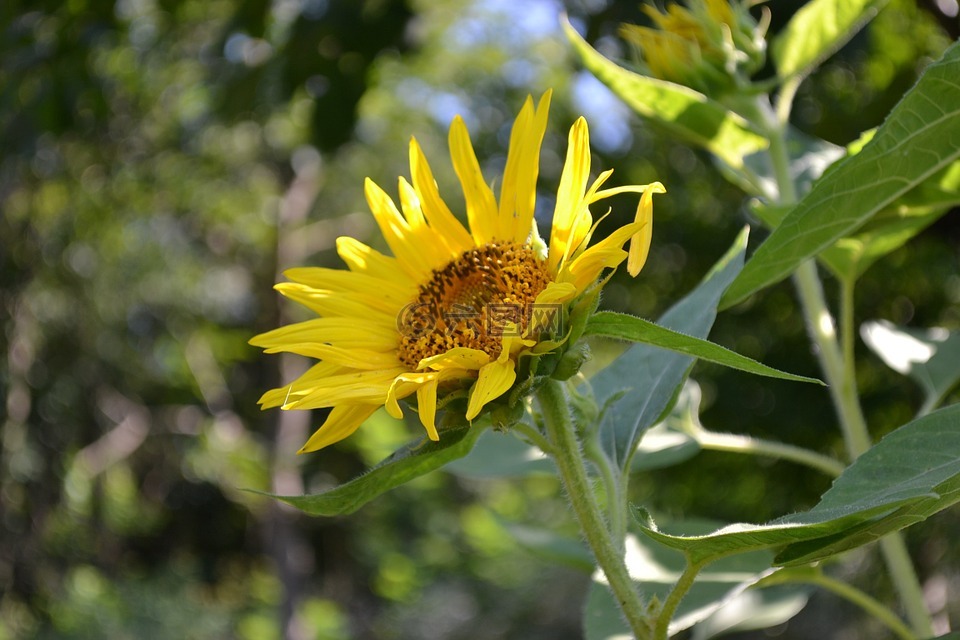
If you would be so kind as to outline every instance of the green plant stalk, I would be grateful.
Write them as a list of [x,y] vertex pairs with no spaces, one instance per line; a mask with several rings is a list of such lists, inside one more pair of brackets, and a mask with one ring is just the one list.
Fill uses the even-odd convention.
[[695,582],[697,576],[705,563],[688,563],[680,577],[664,601],[659,613],[654,630],[654,640],[668,640],[669,624],[675,612],[683,598]]
[[643,605],[630,577],[621,551],[622,543],[614,545],[593,492],[570,415],[570,410],[562,383],[554,380],[548,380],[537,392],[547,437],[553,449],[554,459],[569,500],[583,532],[635,637],[639,640],[649,637]]
[[805,465],[822,472],[832,477],[838,477],[846,467],[835,459],[805,448],[782,443],[735,434],[718,433],[699,428],[692,434],[702,449],[758,455],[786,460]]
[[817,352],[840,423],[848,456],[852,461],[872,446],[870,437],[860,406],[855,379],[847,370],[845,359],[838,342],[834,320],[828,309],[814,261],[807,261],[798,267],[794,279],[810,334],[818,348]]
[[[844,296],[841,316],[849,327],[844,329],[846,339],[844,349],[849,355],[845,357],[838,343],[834,321],[827,306],[814,261],[810,260],[797,267],[794,278],[810,333],[818,348],[818,354],[841,425],[848,456],[854,460],[871,446],[870,436],[860,406],[853,363],[852,328],[852,284],[849,296]],[[882,552],[914,632],[920,637],[933,637],[932,621],[924,603],[922,589],[901,535],[897,531],[880,540]],[[789,170],[789,156],[786,149],[785,132],[786,122],[770,127],[770,156],[780,193],[780,204],[793,204],[797,198],[796,188]]]
[[613,542],[621,553],[624,551],[624,545],[626,537],[626,518],[627,508],[625,487],[619,480],[620,474],[615,473],[610,461],[604,452],[596,436],[598,432],[594,431],[584,443],[584,454],[592,461],[599,471],[604,484],[607,500],[607,510],[609,521],[609,534]]
[[811,584],[827,590],[859,607],[890,629],[898,637],[904,640],[916,640],[915,633],[885,605],[864,592],[844,582],[826,575],[819,570],[807,572],[801,575],[785,570],[776,573],[764,579],[755,586],[767,587],[779,584]]
[[545,454],[550,455],[552,451],[549,443],[537,429],[532,426],[522,421],[515,424],[511,429],[514,429],[529,441],[529,443],[537,447]]

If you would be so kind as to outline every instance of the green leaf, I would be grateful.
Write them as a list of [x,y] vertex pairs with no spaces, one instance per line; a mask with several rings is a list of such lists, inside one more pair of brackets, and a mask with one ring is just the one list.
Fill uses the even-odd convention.
[[936,406],[949,390],[955,386],[960,380],[960,333],[940,328],[922,330],[902,328],[882,320],[861,324],[861,336],[865,343],[891,368],[913,379],[923,388],[925,395],[924,408],[928,409]]
[[736,353],[714,343],[678,332],[637,317],[613,312],[601,312],[594,315],[588,324],[585,335],[593,335],[644,343],[758,375],[788,380],[823,384],[821,380],[783,372]]
[[812,0],[797,11],[785,27],[771,42],[771,55],[779,77],[785,79],[794,75],[806,75],[841,47],[874,16],[885,2],[874,0]]
[[[787,585],[755,590],[749,588],[775,571],[770,569],[773,557],[769,551],[760,551],[724,559],[705,569],[682,601],[669,628],[670,635],[702,623],[705,629],[695,631],[695,637],[706,638],[728,631],[730,627],[759,628],[755,626],[739,627],[744,621],[763,622],[768,626],[783,623],[802,609],[811,590],[806,586]],[[646,598],[664,600],[686,565],[683,554],[654,542],[628,535],[626,543],[626,561],[630,574]],[[584,615],[584,637],[590,640],[604,640],[629,636],[612,596],[601,575],[597,571],[588,594]],[[686,522],[673,525],[671,531],[682,531],[688,534],[708,531],[717,525],[698,522]]]
[[946,52],[941,60],[929,66],[915,86],[905,95],[861,152],[842,161],[820,179],[755,253],[723,298],[721,305],[727,307],[742,300],[759,289],[779,281],[794,271],[798,266],[861,226],[879,211],[924,181],[960,158],[960,84],[956,80],[960,72],[960,43],[955,43]]
[[553,462],[537,447],[523,441],[511,433],[493,430],[487,430],[479,439],[469,454],[450,463],[445,470],[459,476],[471,478],[519,477],[535,474],[556,474],[556,468]]
[[[603,410],[599,428],[599,436],[607,454],[621,469],[627,469],[646,430],[661,420],[673,402],[694,361],[692,357],[642,344],[634,344],[589,381],[598,404]],[[661,325],[695,336],[707,336],[716,316],[716,307],[722,293],[742,269],[747,239],[747,229],[738,235],[732,246],[695,289],[666,312],[659,320]]]
[[838,478],[813,509],[779,519],[765,525],[739,524],[726,527],[708,535],[687,537],[669,535],[656,530],[650,522],[639,522],[645,533],[666,545],[682,551],[692,563],[708,562],[727,556],[765,548],[780,548],[775,563],[786,565],[812,562],[869,542],[884,534],[910,526],[960,501],[960,405],[952,405],[906,424],[890,434],[861,456]]
[[504,526],[519,544],[538,556],[554,563],[559,563],[589,575],[595,568],[595,562],[593,554],[589,549],[580,539],[563,536],[550,529],[510,523],[505,523]]
[[[855,281],[878,260],[901,246],[960,203],[960,162],[954,162],[880,211],[852,235],[841,238],[818,255],[818,260],[833,272],[837,279]],[[769,229],[777,228],[792,207],[768,205],[755,201],[750,209]]]
[[745,157],[767,148],[768,140],[753,129],[748,121],[698,92],[685,86],[644,76],[625,69],[604,57],[587,43],[565,19],[562,26],[585,67],[589,70],[640,115],[657,123],[676,136],[710,151],[733,169],[743,169]]
[[904,244],[960,203],[960,162],[954,162],[880,211],[852,236],[838,240],[835,244],[820,254],[819,258],[837,277],[843,279],[858,278],[875,262]]
[[635,472],[669,467],[688,460],[700,452],[700,445],[689,435],[669,427],[670,418],[667,422],[654,426],[645,432],[637,448],[631,464],[631,471]]
[[351,514],[369,501],[390,490],[438,468],[453,460],[465,456],[485,429],[477,424],[473,426],[442,431],[440,442],[434,442],[425,438],[415,441],[397,451],[364,474],[335,488],[320,493],[300,496],[284,496],[257,492],[283,501],[311,515],[328,516]]

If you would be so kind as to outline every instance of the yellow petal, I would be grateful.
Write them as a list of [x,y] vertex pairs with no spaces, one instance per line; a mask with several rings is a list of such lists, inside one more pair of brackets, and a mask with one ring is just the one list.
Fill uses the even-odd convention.
[[292,400],[283,405],[283,408],[319,408],[337,406],[344,403],[353,404],[384,404],[391,386],[398,375],[404,372],[403,368],[396,368],[379,371],[352,371],[331,376],[317,381],[309,392],[296,400]]
[[443,353],[422,359],[418,365],[418,371],[429,368],[435,370],[453,369],[476,370],[490,362],[491,358],[487,353],[481,350],[464,347],[455,347]]
[[[286,297],[299,303],[321,316],[330,317],[362,318],[383,323],[386,327],[395,327],[397,315],[402,309],[401,302],[382,296],[377,296],[362,290],[350,293],[325,289],[319,289],[298,283],[277,283],[274,288]],[[416,293],[410,293],[411,298]]]
[[364,274],[390,282],[398,281],[409,286],[417,286],[403,272],[397,262],[396,258],[384,255],[352,237],[342,236],[337,238],[336,245],[338,254],[351,271]]
[[473,420],[486,404],[502,395],[511,388],[516,379],[515,364],[513,360],[508,358],[490,363],[481,368],[477,380],[470,393],[466,415],[466,420]]
[[439,441],[439,435],[436,428],[435,423],[437,399],[438,377],[434,377],[421,386],[417,390],[417,399],[419,415],[421,422],[426,430],[429,438],[434,441]]
[[458,377],[458,373],[452,370],[446,370],[437,372],[406,373],[399,375],[391,386],[386,399],[385,408],[390,415],[398,419],[402,417],[402,411],[399,405],[398,400],[408,396],[416,391],[420,419],[430,438],[435,441],[439,439],[435,424],[438,383],[443,380]]
[[438,269],[444,266],[457,255],[452,253],[445,240],[437,231],[427,225],[419,197],[415,189],[401,176],[398,181],[402,210],[409,226],[409,234],[413,247],[432,269]]
[[405,374],[399,374],[393,381],[388,390],[385,401],[384,406],[388,414],[396,419],[400,419],[404,416],[398,401],[408,396],[417,389],[418,383],[412,380]]
[[335,363],[325,362],[319,362],[313,366],[292,382],[282,387],[270,390],[264,393],[258,401],[262,409],[284,406],[292,400],[299,399],[313,390],[320,379],[349,370]]
[[398,348],[399,336],[395,328],[390,329],[382,323],[363,318],[324,317],[284,326],[258,335],[249,341],[252,345],[267,349],[277,348],[282,350],[286,346],[311,343],[328,343],[341,348],[357,348],[384,351]]
[[302,355],[337,364],[344,367],[362,370],[379,370],[403,366],[397,356],[396,350],[380,351],[365,349],[339,347],[323,343],[306,343],[297,345],[288,345],[266,349],[265,353],[292,352]]
[[400,308],[408,302],[417,291],[415,283],[419,283],[420,279],[407,279],[408,286],[398,286],[397,280],[383,279],[362,273],[319,267],[302,267],[288,269],[283,272],[285,277],[294,282],[318,289],[349,293],[366,293],[396,305],[394,308]]
[[411,230],[405,218],[401,215],[392,199],[375,183],[367,177],[365,184],[365,194],[368,204],[387,243],[402,268],[417,281],[424,281],[430,276],[432,269],[430,261],[426,259],[420,247],[417,247],[416,236]]
[[571,128],[568,137],[568,147],[557,195],[557,200],[552,225],[548,257],[550,267],[553,272],[557,272],[563,256],[568,254],[571,244],[575,244],[574,232],[583,227],[581,219],[585,214],[589,219],[589,214],[582,202],[590,170],[589,132],[585,119],[580,117]]
[[654,193],[666,193],[662,183],[656,182],[647,186],[638,205],[635,221],[643,224],[641,230],[632,236],[630,243],[627,268],[629,274],[634,277],[640,272],[647,259],[652,238],[652,223],[653,205],[652,198]]
[[643,223],[631,223],[613,232],[606,238],[585,250],[569,264],[565,273],[561,275],[563,281],[572,282],[579,293],[596,280],[604,268],[612,268],[617,266],[627,258],[627,252],[621,249],[622,245],[635,234],[642,230]]
[[577,295],[577,289],[572,283],[564,282],[550,282],[547,286],[537,297],[535,301],[535,305],[561,303],[570,300]]
[[438,232],[440,236],[444,238],[454,257],[467,250],[474,244],[470,235],[460,222],[452,213],[440,196],[434,177],[424,154],[416,140],[411,138],[409,153],[412,180],[414,188],[419,198],[424,215],[429,225]]
[[536,184],[539,173],[539,160],[540,150],[547,122],[550,100],[552,92],[546,91],[534,111],[532,98],[528,97],[513,126],[500,195],[500,226],[505,235],[503,239],[523,243],[528,236],[535,209]]
[[360,425],[370,417],[378,407],[378,405],[362,405],[343,405],[333,408],[324,423],[308,440],[298,452],[300,454],[315,451],[346,438],[354,433]]
[[460,116],[456,116],[451,124],[449,136],[449,143],[452,162],[461,184],[465,200],[470,231],[477,245],[487,244],[497,239],[503,239],[504,235],[498,224],[497,205],[492,191],[485,182],[465,124]]

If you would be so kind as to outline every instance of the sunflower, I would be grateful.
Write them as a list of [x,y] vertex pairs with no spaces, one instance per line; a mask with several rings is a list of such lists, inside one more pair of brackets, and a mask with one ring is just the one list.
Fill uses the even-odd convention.
[[[458,390],[467,396],[465,419],[472,422],[490,402],[504,395],[515,384],[519,357],[555,348],[564,338],[555,334],[555,314],[597,282],[603,269],[616,267],[626,260],[629,273],[636,276],[646,259],[651,235],[653,194],[665,192],[659,183],[602,189],[613,170],[604,171],[589,186],[590,158],[588,127],[582,117],[572,126],[548,244],[539,237],[534,215],[540,149],[546,126],[551,94],[548,90],[536,104],[528,97],[513,125],[499,199],[484,180],[464,122],[458,115],[450,126],[449,145],[453,166],[463,189],[469,226],[465,228],[442,200],[427,160],[415,138],[409,145],[411,180],[399,177],[399,210],[391,197],[367,178],[364,195],[393,256],[383,254],[349,236],[337,238],[336,248],[348,270],[313,267],[295,268],[284,272],[288,281],[275,285],[278,292],[317,313],[319,317],[263,333],[249,341],[269,353],[291,352],[320,360],[295,381],[266,393],[259,401],[263,408],[301,409],[332,408],[325,421],[299,452],[316,450],[348,437],[382,405],[391,416],[402,418],[401,400],[415,395],[420,420],[430,440],[440,440],[436,422],[438,397]],[[590,246],[595,226],[589,205],[622,192],[642,193],[634,220]]]
[[620,33],[638,47],[645,66],[651,76],[692,87],[710,94],[721,93],[734,87],[732,75],[741,71],[748,76],[759,69],[764,64],[765,34],[770,12],[765,11],[760,26],[752,17],[746,4],[735,0],[685,0],[689,8],[676,3],[668,5],[665,12],[646,4],[642,9],[652,21],[653,27],[624,24]]

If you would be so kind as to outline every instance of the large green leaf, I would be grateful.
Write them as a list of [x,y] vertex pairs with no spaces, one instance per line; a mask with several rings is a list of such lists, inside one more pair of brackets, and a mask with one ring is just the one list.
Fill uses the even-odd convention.
[[956,80],[960,72],[960,43],[954,43],[939,61],[929,66],[915,86],[903,97],[873,138],[859,153],[842,161],[820,179],[753,255],[737,279],[724,295],[721,306],[730,306],[762,288],[779,281],[794,271],[799,265],[858,228],[892,202],[960,158],[960,84]]
[[468,453],[484,429],[479,425],[442,431],[439,443],[424,438],[407,445],[364,474],[332,489],[320,493],[300,496],[284,496],[262,493],[292,505],[311,515],[327,516],[351,514],[368,502],[389,490],[441,467],[452,460],[462,457]]
[[612,312],[601,312],[594,315],[589,321],[584,335],[593,335],[644,343],[758,375],[789,380],[824,384],[820,380],[777,370],[711,342],[675,331],[635,316]]
[[819,258],[838,278],[845,279],[857,278],[879,259],[901,246],[960,203],[960,162],[954,162],[881,210],[851,237],[843,238],[820,254]]
[[891,368],[913,379],[923,388],[925,395],[923,412],[936,406],[949,390],[960,381],[960,332],[952,332],[939,328],[925,330],[900,328],[884,320],[861,324],[861,336],[866,344]]
[[556,474],[556,468],[552,460],[537,447],[521,440],[512,433],[494,430],[490,430],[481,436],[469,454],[450,463],[445,470],[459,476],[474,478],[519,477],[535,474]]
[[726,527],[708,535],[687,537],[669,535],[658,531],[649,519],[644,524],[645,533],[667,545],[683,551],[691,562],[700,563],[731,555],[766,548],[781,548],[776,562],[783,564],[798,564],[820,559],[863,544],[881,535],[910,526],[960,501],[960,405],[952,405],[908,423],[890,434],[861,456],[838,478],[813,509],[785,517],[765,525],[739,524]]
[[[789,585],[753,590],[752,586],[771,573],[773,554],[765,549],[751,553],[723,559],[704,570],[679,606],[670,625],[670,635],[702,623],[704,629],[694,632],[697,638],[709,638],[734,628],[753,628],[775,625],[785,622],[803,608],[810,590],[806,586]],[[645,597],[663,600],[673,587],[686,565],[683,554],[654,542],[629,535],[626,542],[626,562],[631,576]],[[588,595],[583,618],[584,636],[587,640],[610,640],[629,637],[629,632],[617,610],[617,606],[600,572],[596,572]],[[688,534],[709,530],[717,525],[689,522],[673,526],[671,531],[682,531]]]
[[[661,420],[687,376],[694,359],[689,356],[643,344],[634,344],[609,365],[591,379],[590,383],[599,406],[603,408],[599,430],[599,436],[608,456],[622,469],[627,469],[646,430]],[[666,312],[659,320],[661,325],[694,336],[707,336],[716,317],[716,307],[722,293],[742,269],[748,233],[744,230],[726,253],[695,289]]]
[[766,149],[769,141],[753,129],[745,119],[693,89],[680,85],[644,76],[625,69],[604,57],[587,43],[568,22],[563,21],[563,27],[585,67],[589,70],[640,115],[660,125],[675,135],[709,151],[734,169],[743,169],[745,156]]
[[873,17],[885,1],[871,0],[812,0],[797,11],[785,27],[772,41],[770,49],[772,58],[778,74],[783,80],[796,74],[805,75],[842,46]]
[[[960,162],[954,162],[881,210],[853,234],[839,239],[832,245],[819,254],[818,260],[833,272],[838,279],[854,281],[878,260],[901,246],[960,203]],[[752,211],[770,229],[776,228],[790,211],[790,207],[767,205],[758,201],[753,203]],[[857,149],[850,149],[850,155],[856,153]]]

